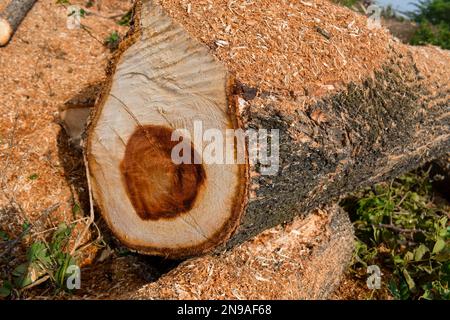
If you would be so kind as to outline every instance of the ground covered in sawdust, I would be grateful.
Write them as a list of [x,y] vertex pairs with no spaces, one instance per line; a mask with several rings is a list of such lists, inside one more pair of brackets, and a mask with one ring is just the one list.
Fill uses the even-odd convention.
[[[111,53],[102,41],[115,29],[123,36],[127,28],[118,25],[111,17],[126,13],[132,1],[118,0],[97,0],[90,10],[95,13],[82,18],[85,29],[68,30],[66,26],[67,10],[53,0],[41,0],[36,3],[8,46],[0,50],[0,227],[11,240],[20,236],[24,223],[32,224],[31,232],[8,255],[9,259],[0,261],[1,272],[7,272],[24,259],[26,247],[36,239],[45,239],[61,221],[75,226],[73,240],[74,244],[79,240],[89,216],[84,171],[80,153],[72,149],[57,120],[58,108],[84,88],[104,79],[106,66]],[[160,0],[172,15],[186,27],[188,31],[211,48],[212,52],[235,73],[238,81],[264,90],[297,96],[318,96],[336,90],[349,81],[359,81],[381,65],[388,53],[388,36],[385,30],[368,30],[364,19],[347,9],[334,7],[326,1],[278,1],[279,6],[275,6],[273,1],[209,1]],[[129,292],[139,289],[136,298],[148,297],[155,292],[162,296],[165,289],[156,285],[141,288],[144,283],[150,283],[179,263],[132,254],[115,242],[99,217],[95,221],[101,231],[93,228],[82,241],[88,246],[78,252],[78,260],[83,266],[84,288],[72,298],[90,298],[123,297],[124,287]],[[269,262],[259,261],[244,251],[242,265],[249,269],[254,265],[259,267],[256,281],[267,287],[264,263],[278,263],[287,269],[291,261],[289,256],[275,248]],[[264,238],[273,233],[282,242],[284,237],[296,235],[295,228],[291,227],[274,229],[246,245],[247,250],[264,250]],[[45,284],[22,293],[21,298],[68,298],[63,293],[55,294]],[[181,283],[177,298],[184,297],[209,298],[193,292],[185,293]],[[362,295],[347,295],[351,290],[345,290],[337,298],[356,298]],[[226,296],[241,298],[240,293],[230,289]],[[210,257],[203,261],[207,275],[213,272],[208,266]],[[290,279],[283,279],[285,295],[289,297],[286,287]],[[221,268],[231,270],[236,266],[221,264]],[[267,297],[278,297],[266,287]],[[308,251],[308,244],[296,248]],[[71,1],[84,6],[85,1]],[[185,263],[183,270],[189,270],[189,263]],[[102,241],[94,241],[100,233]]]
[[[13,260],[7,261],[7,265],[15,265],[22,260],[26,243],[38,238],[44,238],[61,222],[76,224],[75,234],[81,233],[86,221],[79,195],[84,195],[86,190],[83,169],[79,155],[72,151],[57,121],[58,109],[65,101],[92,82],[102,80],[110,52],[103,44],[104,39],[115,30],[124,34],[127,28],[119,26],[113,19],[100,17],[99,15],[89,15],[81,19],[85,29],[70,30],[66,27],[67,9],[51,0],[44,0],[36,3],[8,46],[0,48],[0,223],[2,230],[12,239],[20,235],[25,222],[33,226],[30,237],[26,237],[22,247],[15,247],[12,253]],[[100,8],[94,6],[88,10],[105,16],[124,14],[130,7],[131,1],[102,0]],[[71,1],[75,4],[84,5],[86,1]],[[10,266],[2,265],[4,271]],[[1,7],[7,4],[2,1]]]

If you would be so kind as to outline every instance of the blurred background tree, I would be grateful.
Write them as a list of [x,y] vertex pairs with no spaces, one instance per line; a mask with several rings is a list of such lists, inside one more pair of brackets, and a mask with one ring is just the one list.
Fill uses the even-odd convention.
[[416,6],[417,10],[409,13],[409,17],[419,24],[419,28],[413,36],[409,43],[417,45],[431,44],[439,46],[445,49],[450,49],[450,0],[421,0]]
[[[333,0],[337,3],[349,7],[358,12],[364,13],[363,7],[367,7],[371,4],[376,4],[384,7],[381,14],[383,18],[383,24],[397,37],[403,41],[415,45],[423,45],[430,44],[439,46],[445,49],[450,49],[450,0],[411,0],[408,8],[414,6],[414,9],[408,11],[398,10],[393,7],[405,9],[404,0],[381,1],[369,0]],[[403,3],[403,7],[399,6]],[[412,26],[411,22],[415,23]]]

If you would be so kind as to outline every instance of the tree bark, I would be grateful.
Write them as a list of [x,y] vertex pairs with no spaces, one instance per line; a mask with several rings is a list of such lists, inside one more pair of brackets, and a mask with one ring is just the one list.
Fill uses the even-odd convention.
[[[238,245],[267,229],[286,222],[323,204],[329,203],[357,188],[400,175],[448,151],[450,143],[448,70],[433,70],[433,63],[425,69],[430,72],[444,72],[444,85],[437,85],[428,74],[422,72],[416,58],[418,52],[405,49],[393,50],[383,68],[359,84],[349,83],[346,89],[304,106],[298,99],[267,92],[236,82],[223,64],[211,55],[208,48],[194,39],[154,1],[144,0],[137,3],[133,29],[111,64],[110,78],[91,117],[86,137],[86,154],[94,199],[112,231],[127,246],[142,253],[161,255],[173,258],[191,256]],[[228,129],[279,129],[279,169],[275,175],[263,175],[266,163],[249,163],[248,156],[245,164],[174,164],[170,156],[174,146],[170,134],[176,129],[186,129],[193,134],[195,120],[201,120],[205,128],[216,128],[223,133]],[[449,63],[449,53],[441,50],[439,54]],[[196,157],[195,145],[186,140],[187,147],[194,146],[191,156]]]
[[28,12],[37,0],[12,0],[7,6],[4,11],[0,13],[0,46],[3,46],[7,44],[13,35]]
[[[227,247],[234,246],[259,233],[263,227],[270,227],[290,220],[298,213],[307,212],[321,204],[326,203],[358,188],[372,185],[378,182],[396,177],[416,168],[448,151],[450,146],[449,91],[430,97],[426,88],[421,85],[414,64],[396,57],[372,78],[359,85],[349,85],[346,92],[339,93],[310,106],[305,112],[299,110],[296,115],[285,115],[273,105],[263,110],[254,111],[250,107],[246,122],[248,126],[280,128],[280,155],[281,173],[269,178],[254,174],[251,183],[258,186],[255,201],[250,201],[238,230],[228,242]],[[319,112],[327,118],[326,122],[320,123],[314,120],[314,112]],[[440,101],[433,105],[433,100]]]

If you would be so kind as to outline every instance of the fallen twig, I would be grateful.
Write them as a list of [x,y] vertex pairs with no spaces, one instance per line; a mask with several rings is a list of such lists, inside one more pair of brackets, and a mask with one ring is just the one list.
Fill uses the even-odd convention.
[[407,229],[395,226],[396,225],[387,224],[383,224],[381,223],[377,225],[380,227],[381,227],[402,233],[424,233],[424,231],[419,229]]
[[90,214],[89,219],[84,229],[80,235],[75,242],[75,243],[70,253],[73,255],[77,249],[81,246],[81,243],[86,235],[89,229],[89,228],[94,221],[94,213],[93,200],[91,186],[89,167],[87,161],[86,157],[84,154],[84,158],[86,170],[86,176],[88,187],[89,198]]

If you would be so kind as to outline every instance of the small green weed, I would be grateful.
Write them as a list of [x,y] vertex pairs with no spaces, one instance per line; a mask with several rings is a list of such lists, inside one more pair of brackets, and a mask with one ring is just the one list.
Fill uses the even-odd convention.
[[118,47],[120,40],[120,36],[118,32],[117,31],[113,31],[105,40],[104,44],[112,51],[113,51],[118,48]]
[[117,23],[118,25],[125,26],[129,26],[131,21],[132,15],[132,11],[130,10],[124,15],[123,15]]
[[32,174],[28,177],[30,181],[31,180],[37,180],[39,176],[38,175],[37,173],[34,173]]
[[355,228],[357,240],[351,269],[355,276],[361,279],[367,278],[367,266],[372,265],[378,265],[384,273],[385,288],[395,299],[450,299],[449,283],[450,279],[450,208],[447,203],[436,204],[428,171],[407,174],[388,183],[382,183],[361,192],[354,198],[349,198],[342,203],[351,215]]
[[65,289],[65,282],[68,276],[66,272],[68,267],[76,264],[74,257],[68,251],[68,245],[72,231],[72,228],[63,223],[58,226],[52,237],[50,242],[42,241],[36,241],[31,244],[26,253],[26,261],[16,266],[6,279],[3,280],[3,285],[0,289],[0,297],[7,297],[22,290],[32,286],[49,280],[54,287],[58,289]]

